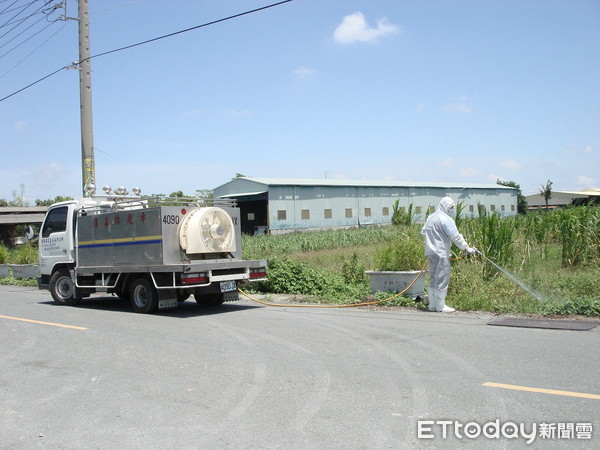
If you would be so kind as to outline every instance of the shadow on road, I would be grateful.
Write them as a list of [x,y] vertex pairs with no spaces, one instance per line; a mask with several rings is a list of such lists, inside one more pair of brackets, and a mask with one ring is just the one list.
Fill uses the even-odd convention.
[[[156,311],[155,315],[170,317],[183,318],[201,316],[206,316],[218,314],[229,313],[251,309],[262,308],[258,305],[252,305],[242,304],[235,302],[230,302],[217,306],[210,306],[198,305],[194,300],[189,300],[184,302],[180,302],[177,308]],[[78,305],[71,307],[82,309],[89,309],[137,314],[132,309],[130,302],[114,296],[97,296],[83,299]],[[59,307],[65,307],[67,306],[58,305],[52,301],[44,301],[39,303]]]

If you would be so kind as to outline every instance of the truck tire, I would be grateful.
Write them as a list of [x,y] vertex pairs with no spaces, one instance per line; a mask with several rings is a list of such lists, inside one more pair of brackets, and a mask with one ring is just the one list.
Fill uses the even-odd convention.
[[134,311],[140,313],[152,313],[156,311],[158,307],[158,295],[156,289],[149,279],[141,277],[136,279],[131,285],[130,292],[131,303]]
[[197,303],[202,306],[208,306],[210,307],[219,306],[224,303],[224,299],[223,294],[194,294],[194,297]]
[[60,269],[52,275],[49,286],[51,294],[56,304],[71,306],[75,305],[81,301],[82,296],[77,293],[76,287],[72,280],[70,272],[68,269]]

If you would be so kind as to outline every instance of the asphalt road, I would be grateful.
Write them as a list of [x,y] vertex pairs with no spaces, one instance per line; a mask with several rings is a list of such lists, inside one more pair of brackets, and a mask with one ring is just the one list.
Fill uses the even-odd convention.
[[[9,449],[58,448],[140,449],[167,448],[290,448],[329,449],[348,448],[598,448],[600,441],[600,366],[599,349],[600,327],[584,332],[487,326],[489,314],[446,314],[400,310],[320,309],[265,306],[246,300],[207,310],[188,300],[177,310],[151,315],[133,314],[125,303],[108,297],[84,301],[78,308],[53,305],[49,292],[0,285],[0,447]],[[499,383],[527,388],[520,390],[489,386],[484,383]],[[530,387],[563,391],[560,395],[532,391]],[[542,430],[554,430],[554,439],[545,438]],[[523,433],[511,427],[523,425]]]

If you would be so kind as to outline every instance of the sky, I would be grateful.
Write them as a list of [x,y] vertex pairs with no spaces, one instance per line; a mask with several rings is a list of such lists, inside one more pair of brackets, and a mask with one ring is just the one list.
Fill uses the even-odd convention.
[[[91,58],[96,185],[140,187],[144,194],[193,193],[220,186],[236,176],[469,183],[496,183],[497,179],[519,183],[525,195],[536,194],[550,179],[553,191],[600,188],[600,0],[295,0],[278,6],[124,50]],[[40,7],[40,0],[25,8],[33,0],[0,0],[0,99],[58,70],[56,74],[0,102],[0,199],[12,200],[23,189],[25,202],[64,196],[82,196],[79,78],[77,69],[59,70],[79,60],[77,20],[55,20],[66,12],[59,9],[18,22]],[[277,0],[89,0],[90,54],[96,55],[272,4]],[[67,0],[66,17],[77,17],[77,1]]]

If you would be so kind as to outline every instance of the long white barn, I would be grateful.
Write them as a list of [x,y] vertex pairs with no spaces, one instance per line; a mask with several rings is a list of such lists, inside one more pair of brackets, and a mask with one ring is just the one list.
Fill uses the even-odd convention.
[[241,209],[242,231],[246,233],[269,232],[273,234],[298,231],[391,224],[394,202],[399,201],[399,207],[406,211],[411,203],[416,221],[423,221],[429,211],[434,211],[442,197],[449,196],[464,206],[463,214],[468,217],[477,217],[479,203],[489,212],[496,212],[503,216],[517,215],[517,189],[494,184],[470,184],[382,181],[368,181],[308,179],[262,178],[239,177],[214,189],[215,198],[236,198]]

